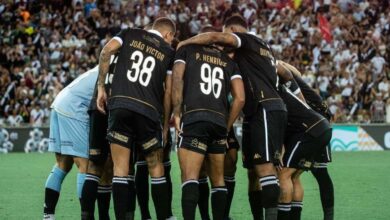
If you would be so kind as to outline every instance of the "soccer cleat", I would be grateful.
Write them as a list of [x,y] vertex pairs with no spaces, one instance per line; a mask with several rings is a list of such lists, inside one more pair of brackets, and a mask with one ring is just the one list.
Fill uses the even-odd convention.
[[55,220],[55,218],[54,214],[44,214],[43,220]]

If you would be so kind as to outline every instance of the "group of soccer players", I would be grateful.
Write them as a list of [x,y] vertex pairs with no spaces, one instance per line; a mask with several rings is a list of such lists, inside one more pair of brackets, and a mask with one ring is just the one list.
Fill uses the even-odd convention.
[[[152,198],[158,220],[175,219],[172,212],[172,187],[169,156],[172,146],[169,124],[172,118],[176,132],[179,163],[181,171],[182,190],[181,203],[183,220],[194,220],[198,205],[202,220],[210,219],[208,207],[210,193],[212,220],[228,220],[234,192],[238,145],[233,129],[233,124],[242,110],[244,115],[242,149],[243,164],[248,171],[248,195],[253,218],[271,220],[300,219],[303,197],[303,188],[299,179],[302,172],[311,169],[319,183],[325,220],[333,219],[333,185],[325,166],[331,159],[328,147],[331,136],[328,110],[321,97],[300,78],[300,73],[295,67],[275,58],[269,45],[261,39],[247,32],[247,24],[241,16],[232,16],[225,21],[223,33],[217,32],[211,27],[205,27],[200,34],[178,44],[175,51],[172,46],[176,30],[174,22],[167,18],[160,18],[144,29],[124,29],[106,44],[101,52],[98,66],[78,77],[57,96],[52,106],[49,150],[56,153],[56,163],[46,182],[45,191],[44,219],[54,219],[55,208],[59,197],[62,182],[74,163],[78,166],[77,190],[81,206],[81,219],[94,219],[95,201],[98,203],[99,219],[108,219],[111,189],[116,219],[133,219],[137,197],[142,219],[151,219],[148,203],[150,178]],[[211,186],[211,194],[208,183],[209,177]]]

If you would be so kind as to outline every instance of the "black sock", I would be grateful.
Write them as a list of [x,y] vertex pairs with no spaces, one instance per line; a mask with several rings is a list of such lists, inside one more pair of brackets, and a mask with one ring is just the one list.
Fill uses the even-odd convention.
[[165,176],[161,177],[157,177],[159,178],[153,177],[151,179],[151,185],[152,197],[154,204],[156,212],[157,219],[160,220],[164,220],[169,217],[168,214],[168,202],[167,202],[169,198],[168,193],[168,187],[167,182]]
[[100,180],[101,179],[97,176],[92,174],[86,174],[85,180],[82,191],[81,204],[81,215],[83,220],[87,220],[94,219],[95,203],[97,197],[98,191],[98,184]]
[[136,204],[136,191],[134,177],[133,175],[129,175],[127,178],[128,182],[129,192],[129,208],[130,212],[134,213]]
[[97,198],[98,210],[99,216],[99,220],[108,220],[110,219],[109,214],[110,203],[112,188],[112,186],[110,185],[102,186],[104,185],[99,185],[98,188],[97,193],[98,191]]
[[265,219],[268,220],[275,220],[277,219],[278,211],[278,207],[277,209],[280,192],[280,189],[278,179],[273,175],[268,175],[270,176],[265,176],[260,178],[259,182],[261,186],[262,190],[262,203],[265,210]]
[[224,217],[226,219],[228,219],[232,202],[234,194],[235,186],[235,177],[233,176],[226,176],[224,177],[226,186],[228,191],[227,194],[227,199],[225,212]]
[[303,203],[300,201],[292,201],[291,205],[290,220],[300,220],[301,218],[301,212],[303,207]]
[[47,214],[54,214],[55,212],[55,208],[57,204],[59,197],[60,193],[59,192],[49,188],[45,188],[45,198],[44,213]]
[[121,177],[114,176],[113,181],[112,190],[113,188],[113,195],[114,207],[115,215],[117,220],[127,220],[129,217],[131,213],[129,213],[129,204],[130,200],[129,195],[129,189],[128,185],[127,176]]
[[332,220],[334,217],[334,190],[332,181],[330,176],[326,167],[322,168],[319,168],[312,170],[312,173],[316,179],[319,185],[320,193],[321,200],[324,214],[324,219],[328,220]]
[[290,220],[291,207],[291,203],[279,203],[278,208],[278,213],[277,220]]
[[166,178],[168,190],[168,217],[169,217],[173,216],[172,209],[172,193],[173,195],[172,187],[171,174],[170,176],[171,167],[171,163],[170,161],[166,161],[165,163],[164,161],[164,173]]
[[182,213],[184,220],[193,220],[195,219],[195,215],[196,207],[199,197],[199,182],[196,180],[186,180],[182,185],[182,197],[181,199]]
[[137,167],[135,180],[136,188],[136,194],[138,202],[139,208],[140,206],[141,217],[143,220],[146,219],[151,219],[151,217],[149,209],[149,174],[147,165],[146,161],[141,161],[137,162]]
[[251,191],[248,193],[249,201],[253,218],[255,220],[263,220],[264,218],[263,213],[262,198],[261,194],[261,190],[257,190],[259,191]]
[[209,199],[210,191],[207,177],[205,178],[199,179],[199,195],[198,204],[199,210],[201,217],[202,220],[210,220],[209,211]]
[[227,190],[225,186],[221,186],[223,187],[213,187],[211,191],[211,196],[212,212],[213,220],[223,220],[225,212],[227,199]]

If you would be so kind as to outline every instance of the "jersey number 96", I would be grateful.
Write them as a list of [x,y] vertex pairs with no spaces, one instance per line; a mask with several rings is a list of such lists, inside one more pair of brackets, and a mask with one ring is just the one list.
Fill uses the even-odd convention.
[[221,93],[222,88],[222,84],[221,80],[223,80],[223,71],[220,67],[216,67],[212,68],[209,64],[205,63],[203,65],[202,63],[200,74],[201,74],[201,78],[203,82],[200,83],[200,88],[202,92],[206,95],[208,95],[212,92],[215,98],[218,99]]
[[155,66],[155,58],[151,56],[147,56],[144,60],[144,56],[142,52],[138,51],[134,51],[131,56],[130,58],[132,62],[132,64],[131,69],[127,71],[127,77],[131,82],[135,82],[139,81],[139,82],[142,86],[147,87],[150,81],[152,76],[152,72]]

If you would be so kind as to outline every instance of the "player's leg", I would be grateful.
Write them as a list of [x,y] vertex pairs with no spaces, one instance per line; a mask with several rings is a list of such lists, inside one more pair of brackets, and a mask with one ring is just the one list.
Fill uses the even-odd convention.
[[137,193],[136,194],[141,214],[141,219],[144,220],[151,219],[151,217],[149,209],[149,173],[147,163],[145,159],[145,158],[141,152],[138,152],[137,156],[137,160],[136,167],[137,165],[135,180]]
[[247,169],[248,185],[248,197],[251,209],[252,215],[254,220],[264,220],[263,211],[262,200],[260,184],[259,183],[259,179],[254,171],[253,158],[251,151],[251,132],[250,125],[251,125],[249,117],[245,117],[243,124],[242,130],[243,134],[242,139],[242,157],[243,167]]
[[135,113],[135,116],[133,122],[136,127],[135,132],[135,136],[137,140],[138,145],[141,149],[146,159],[149,173],[151,177],[151,192],[158,220],[168,218],[169,210],[168,211],[169,206],[168,203],[169,197],[168,186],[166,178],[164,175],[163,154],[162,138],[161,131],[161,126],[159,122],[153,121],[146,117],[140,114]]
[[211,197],[212,215],[214,220],[223,220],[224,218],[227,200],[227,189],[225,185],[224,177],[224,163],[225,155],[222,153],[209,153],[208,155],[209,175],[212,187],[211,192]]
[[59,126],[58,115],[56,111],[52,110],[51,114],[50,123],[50,133],[49,152],[56,152],[56,163],[53,168],[46,181],[45,187],[44,208],[44,219],[54,219],[55,208],[58,201],[62,183],[65,177],[70,170],[73,164],[73,161],[71,157],[63,156],[61,154],[61,142]]
[[185,220],[195,220],[195,212],[199,197],[199,184],[198,180],[199,178],[199,174],[204,158],[204,154],[197,152],[193,151],[186,147],[184,140],[178,150],[178,154],[179,162],[181,170],[182,190],[181,204],[182,210],[182,215]]
[[129,189],[129,205],[128,203],[130,213],[132,213],[132,218],[134,218],[134,215],[136,207],[136,197],[135,178],[135,171],[134,167],[135,163],[135,156],[134,154],[135,150],[134,150],[132,155],[131,156],[129,170],[128,177],[127,177]]
[[145,155],[148,166],[149,173],[151,177],[151,189],[152,197],[156,212],[157,218],[159,220],[166,219],[168,216],[168,207],[169,207],[167,203],[169,199],[168,185],[166,179],[164,175],[164,167],[162,162],[163,160],[163,148],[158,148],[149,153]]
[[280,189],[280,196],[278,208],[278,220],[289,220],[290,218],[291,204],[293,197],[293,188],[292,175],[296,172],[296,168],[288,168],[284,167],[279,173]]
[[109,220],[109,212],[111,196],[112,189],[113,167],[113,163],[110,154],[105,164],[103,170],[100,181],[97,188],[97,196],[96,198],[98,206],[99,220]]
[[130,201],[129,193],[130,195],[129,188],[128,176],[129,170],[129,165],[131,150],[118,144],[111,143],[111,151],[113,163],[113,173],[112,188],[113,194],[114,208],[116,219],[127,219],[134,214],[130,213],[129,206]]
[[78,157],[74,157],[73,159],[78,169],[77,178],[77,194],[79,199],[81,200],[81,195],[85,179],[86,173],[88,166],[88,159],[86,158]]
[[226,153],[225,157],[224,172],[224,178],[226,186],[228,190],[227,199],[227,201],[224,218],[227,219],[229,218],[229,215],[232,202],[236,183],[235,181],[235,177],[237,160],[237,148],[229,148]]
[[263,212],[261,189],[259,183],[259,179],[255,173],[253,169],[248,169],[247,176],[248,174],[248,196],[251,210],[252,214],[254,220],[262,220],[264,219]]
[[209,200],[210,190],[208,181],[208,177],[206,167],[207,160],[204,160],[203,164],[202,165],[201,170],[199,174],[199,180],[198,178],[199,186],[199,193],[198,206],[200,214],[202,220],[210,220],[209,211]]
[[114,208],[116,219],[132,219],[134,213],[130,213],[129,206],[130,199],[129,195],[136,192],[129,192],[129,190],[135,187],[129,187],[129,183],[128,178],[132,147],[133,147],[135,129],[132,123],[134,119],[134,113],[125,109],[113,109],[115,110],[110,110],[108,124],[108,131],[107,138],[110,142],[111,154],[113,162],[113,175],[112,188]]
[[182,191],[181,203],[182,209],[182,215],[185,220],[191,220],[195,219],[195,214],[196,208],[199,198],[199,174],[204,160],[204,156],[206,152],[207,148],[206,142],[202,139],[196,138],[203,135],[203,130],[199,132],[201,125],[202,124],[196,123],[192,124],[183,126],[183,132],[184,133],[180,134],[177,147],[178,147],[178,157],[181,171]]
[[318,183],[319,187],[321,200],[324,216],[324,220],[334,220],[334,192],[333,183],[328,171],[327,166],[330,161],[331,163],[331,155],[330,146],[328,145],[318,157],[315,161],[316,161],[312,170],[311,171]]
[[211,194],[211,199],[212,215],[214,220],[222,220],[224,219],[227,201],[227,194],[228,194],[224,178],[224,164],[227,143],[226,128],[224,128],[215,124],[210,124],[208,132],[212,141],[209,141],[207,152],[208,156],[208,161],[207,161],[209,177],[210,177],[212,187]]
[[45,188],[44,218],[49,220],[54,219],[55,210],[59,197],[61,189],[62,183],[67,174],[71,169],[73,164],[73,160],[71,156],[63,155],[56,153],[56,163],[53,168],[46,181]]
[[299,170],[295,172],[292,177],[293,187],[293,196],[291,204],[290,219],[291,220],[300,220],[301,218],[301,214],[303,206],[303,202],[304,192],[303,186],[300,180],[300,175],[301,175],[303,171],[301,170]]
[[166,179],[168,187],[168,196],[169,198],[167,202],[168,202],[168,212],[169,220],[172,220],[177,219],[173,216],[172,209],[172,196],[173,192],[172,189],[171,170],[171,163],[170,156],[172,144],[172,139],[170,131],[168,131],[168,139],[163,151],[164,151],[163,163],[164,167],[164,172]]
[[[82,192],[81,209],[82,210],[81,214],[83,220],[94,219],[95,202],[98,197],[98,205],[102,198],[106,198],[111,195],[111,184],[112,176],[110,179],[108,185],[101,186],[101,182],[108,182],[101,179],[103,172],[107,171],[112,174],[112,163],[111,157],[108,162],[107,160],[109,152],[109,145],[106,139],[108,118],[107,116],[97,111],[90,111],[90,119],[89,123],[90,127],[89,136],[89,159],[87,172]],[[111,163],[111,167],[108,167],[111,171],[105,169],[105,164]],[[99,217],[101,213],[107,212],[108,216],[108,210],[106,211],[99,209]],[[101,192],[104,196],[100,196]],[[103,216],[99,219],[104,219]]]
[[281,151],[282,141],[284,138],[284,132],[287,122],[287,117],[286,112],[280,111],[273,111],[269,112],[264,109],[260,109],[257,113],[250,121],[251,143],[250,142],[252,160],[254,165],[254,170],[259,179],[259,183],[262,190],[262,202],[265,212],[265,220],[277,220],[278,206],[280,190],[276,169],[274,165],[279,156]]

